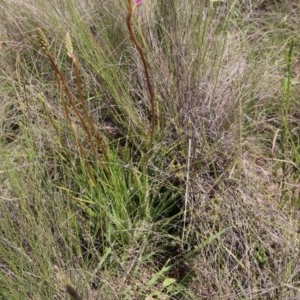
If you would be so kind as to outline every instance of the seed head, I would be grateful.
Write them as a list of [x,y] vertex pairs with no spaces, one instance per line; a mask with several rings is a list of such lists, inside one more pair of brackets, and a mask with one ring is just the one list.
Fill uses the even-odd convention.
[[67,32],[65,38],[65,46],[67,50],[67,53],[70,58],[72,58],[74,52],[72,42],[71,37],[69,33],[70,32]]
[[42,48],[44,51],[48,51],[49,49],[49,43],[47,39],[45,34],[44,33],[41,28],[37,28],[36,30],[38,38]]

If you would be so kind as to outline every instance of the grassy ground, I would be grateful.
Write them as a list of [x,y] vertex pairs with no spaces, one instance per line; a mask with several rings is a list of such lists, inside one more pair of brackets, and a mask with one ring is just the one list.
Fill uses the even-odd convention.
[[[195,0],[147,1],[134,9],[130,23],[141,46],[142,56],[131,38],[127,27],[128,1],[101,1],[75,0],[61,1],[3,0],[0,4],[0,77],[0,152],[0,299],[300,299],[299,225],[300,129],[299,123],[300,61],[300,6],[294,1],[256,0],[202,1]],[[149,73],[148,83],[142,58],[147,61]]]

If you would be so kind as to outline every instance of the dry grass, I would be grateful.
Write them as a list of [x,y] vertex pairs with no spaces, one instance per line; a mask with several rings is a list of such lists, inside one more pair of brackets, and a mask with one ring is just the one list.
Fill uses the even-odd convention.
[[[6,0],[1,5],[0,51],[1,57],[1,95],[0,174],[1,185],[0,212],[0,294],[3,299],[65,299],[66,282],[76,288],[84,299],[216,299],[296,299],[300,298],[299,229],[299,133],[299,39],[300,6],[294,1],[212,1],[203,5],[198,1],[147,1],[134,12],[133,27],[147,57],[152,82],[156,91],[158,131],[151,138],[152,149],[147,149],[153,109],[149,100],[143,65],[129,37],[126,26],[126,2],[108,0],[98,5],[90,1],[58,2]],[[74,98],[78,97],[78,85],[63,42],[66,32],[70,32],[83,86],[81,102],[85,99],[88,110],[108,148],[107,171],[95,163],[92,154],[86,157],[78,149],[78,143],[90,151],[90,140],[73,110],[66,119],[53,69],[40,48],[35,32],[36,27],[42,28],[49,40],[49,46]],[[57,278],[54,265],[58,265],[64,280]],[[187,168],[188,157],[191,165]]]

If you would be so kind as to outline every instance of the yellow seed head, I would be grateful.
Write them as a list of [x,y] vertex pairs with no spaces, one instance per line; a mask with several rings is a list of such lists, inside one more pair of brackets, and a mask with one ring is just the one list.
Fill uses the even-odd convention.
[[40,43],[43,50],[48,51],[49,49],[49,43],[46,37],[46,36],[43,31],[39,28],[36,29],[36,30],[38,37]]
[[77,291],[72,285],[70,282],[69,278],[63,273],[58,266],[54,265],[53,268],[59,281],[65,286],[66,290],[72,298],[73,299],[78,300],[82,300],[82,299]]
[[67,53],[70,58],[72,58],[74,55],[73,47],[71,37],[69,33],[70,32],[67,32],[65,38],[65,46],[67,50]]

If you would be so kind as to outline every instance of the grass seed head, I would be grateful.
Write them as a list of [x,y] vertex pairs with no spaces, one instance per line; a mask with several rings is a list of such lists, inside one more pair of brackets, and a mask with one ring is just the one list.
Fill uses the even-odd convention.
[[37,28],[36,30],[38,37],[40,43],[43,50],[48,51],[49,49],[49,43],[47,39],[45,34],[44,33],[41,28]]
[[71,37],[69,32],[67,32],[65,38],[65,46],[67,50],[67,53],[70,58],[72,58],[74,54],[72,53],[74,53]]

